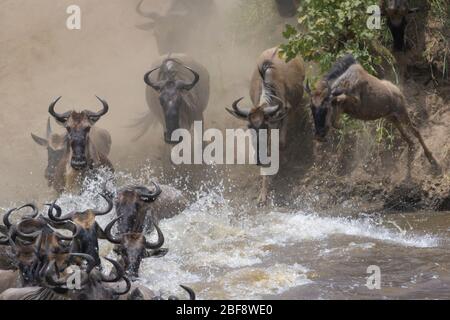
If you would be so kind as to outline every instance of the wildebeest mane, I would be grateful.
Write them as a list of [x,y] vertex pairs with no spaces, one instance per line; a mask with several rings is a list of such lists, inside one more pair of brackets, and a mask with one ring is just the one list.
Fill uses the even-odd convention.
[[328,82],[332,81],[336,79],[346,72],[349,67],[357,63],[356,59],[350,54],[348,54],[343,57],[337,60],[332,67],[329,72],[325,75],[324,80]]
[[259,73],[262,79],[262,85],[264,90],[266,101],[270,105],[274,103],[274,99],[272,98],[277,97],[277,95],[276,88],[273,83],[269,82],[266,76],[266,72],[270,69],[274,69],[274,65],[272,61],[268,60],[265,60],[258,68]]

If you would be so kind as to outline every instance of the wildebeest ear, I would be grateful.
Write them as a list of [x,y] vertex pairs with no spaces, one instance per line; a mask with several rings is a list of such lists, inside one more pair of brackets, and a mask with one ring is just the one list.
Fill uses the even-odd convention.
[[159,258],[164,256],[168,253],[169,249],[167,248],[161,248],[156,250],[150,251],[146,250],[146,254],[144,258],[148,258],[152,257],[155,258]]
[[99,116],[89,116],[89,120],[94,124],[99,121],[101,117]]
[[43,138],[41,138],[37,136],[32,133],[31,134],[32,138],[37,144],[41,146],[46,147],[48,146],[48,140],[47,140]]

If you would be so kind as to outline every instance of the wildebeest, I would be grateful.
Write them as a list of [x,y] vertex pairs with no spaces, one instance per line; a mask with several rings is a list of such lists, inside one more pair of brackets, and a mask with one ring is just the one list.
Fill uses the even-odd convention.
[[[280,147],[282,150],[286,147],[287,141],[287,124],[291,108],[299,108],[303,95],[303,83],[305,76],[304,62],[299,56],[291,60],[287,63],[279,57],[279,48],[272,48],[263,52],[259,58],[251,80],[250,91],[250,96],[254,107],[250,109],[242,109],[238,105],[242,98],[233,103],[232,109],[227,109],[233,116],[248,121],[248,127],[257,131],[264,129],[280,129]],[[262,204],[266,203],[268,195],[268,176],[263,176],[262,186],[258,201]],[[257,141],[257,153],[259,156],[259,141]]]
[[286,18],[295,16],[296,13],[300,4],[300,0],[275,0],[278,11],[281,16]]
[[173,132],[177,129],[182,128],[189,130],[192,126],[194,121],[203,121],[203,114],[208,104],[210,91],[210,80],[208,71],[202,65],[186,55],[182,54],[172,54],[169,56],[160,57],[153,65],[151,70],[145,74],[144,80],[147,85],[146,92],[147,103],[150,110],[149,114],[141,119],[137,123],[142,129],[138,137],[141,137],[149,128],[154,122],[159,122],[164,128],[164,139],[166,143],[171,144],[177,143],[180,141],[172,141],[171,137]]
[[[66,140],[68,136],[67,134],[61,134],[55,133],[51,130],[50,117],[47,122],[46,138],[42,138],[32,133],[31,135],[33,139],[37,144],[46,148],[48,155],[47,166],[45,172],[45,178],[47,179],[49,187],[52,187],[55,181],[55,175],[56,169],[66,149]],[[108,132],[104,129],[94,126],[90,130],[90,138],[98,148],[99,152],[107,156],[109,155],[111,147],[111,138]]]
[[[136,7],[136,13],[150,21],[137,27],[143,30],[152,30],[157,44],[160,55],[172,52],[182,52],[186,53],[195,50],[203,42],[208,43],[208,39],[211,39],[213,35],[210,25],[214,18],[217,8],[214,0],[170,0],[166,14],[160,14],[152,10],[144,11],[145,2],[141,0]],[[201,39],[201,42],[194,39]],[[148,0],[148,5],[152,2]],[[192,43],[196,43],[195,47]]]
[[[70,251],[70,242],[77,236],[78,228],[71,223],[64,223],[52,224],[49,220],[44,217],[39,215],[38,209],[32,203],[19,208],[10,210],[3,216],[3,221],[7,230],[6,237],[11,248],[11,256],[12,264],[18,271],[18,277],[17,282],[22,286],[28,286],[39,285],[42,273],[51,261],[60,269],[65,268],[68,264],[73,255]],[[13,224],[11,220],[11,214],[24,208],[33,208],[33,215],[24,216],[18,223]],[[64,229],[72,232],[72,236],[67,236],[55,231],[55,229]],[[6,241],[2,241],[1,245],[6,245]]]
[[[88,263],[86,269],[80,270],[81,288],[68,288],[69,279],[73,273],[71,272],[57,272],[54,263],[50,263],[46,269],[42,274],[42,281],[40,286],[9,289],[0,294],[0,300],[115,300],[128,293],[131,287],[131,283],[126,276],[123,269],[116,261],[106,258],[113,266],[115,270],[113,277],[104,275],[94,267],[94,259],[88,255],[81,255]],[[125,287],[120,288],[116,285],[112,286],[112,284],[118,284],[121,280],[125,281]]]
[[108,149],[98,145],[103,144],[110,145],[110,137],[108,133],[99,141],[94,141],[91,137],[91,129],[97,121],[109,111],[109,107],[107,102],[97,97],[103,107],[101,111],[95,112],[85,110],[81,112],[69,111],[61,114],[55,111],[55,106],[61,97],[52,102],[49,107],[49,112],[59,123],[63,124],[67,131],[66,148],[56,168],[54,177],[54,186],[56,191],[60,193],[67,191],[73,191],[76,186],[94,169],[105,167],[111,170],[114,170],[111,163],[105,154],[100,151]]
[[124,221],[121,216],[119,216],[110,222],[105,229],[105,236],[110,242],[116,244],[117,246],[115,250],[120,254],[124,267],[129,275],[133,277],[139,277],[139,268],[143,258],[158,257],[165,255],[167,253],[167,249],[161,249],[164,243],[164,236],[157,224],[153,224],[158,234],[158,240],[154,243],[148,242],[143,232],[131,232],[121,233],[117,236],[112,235],[112,229],[118,220]]
[[131,231],[138,232],[151,231],[152,221],[157,224],[162,219],[168,219],[180,213],[189,205],[187,200],[180,191],[170,186],[154,184],[153,191],[144,186],[129,186],[125,187],[117,194],[115,202],[116,210],[116,214],[123,217],[123,221],[117,225],[120,233],[131,232]]
[[[72,212],[66,215],[62,216],[62,209],[54,203],[52,204],[47,204],[50,206],[48,213],[50,219],[56,222],[60,222],[71,221],[79,227],[79,232],[72,242],[71,251],[74,252],[88,254],[94,258],[96,266],[101,265],[99,254],[99,246],[98,239],[105,239],[104,232],[101,227],[96,221],[96,217],[105,215],[111,212],[113,208],[113,201],[106,195],[100,194],[106,201],[108,205],[105,210],[86,210],[82,212]],[[53,214],[54,209],[56,210],[57,214]]]
[[390,30],[392,34],[394,42],[393,47],[394,51],[403,51],[405,44],[405,32],[407,24],[408,23],[407,18],[408,14],[417,12],[420,9],[416,8],[410,8],[409,5],[408,0],[380,0],[380,6],[382,15],[387,17],[387,23]]
[[[335,63],[331,71],[320,80],[313,93],[307,82],[306,91],[311,97],[311,109],[315,124],[316,138],[323,141],[331,127],[340,128],[339,123],[340,116],[343,112],[353,118],[366,121],[385,118],[397,128],[404,140],[408,143],[410,156],[414,144],[404,129],[404,125],[418,139],[428,160],[438,170],[439,165],[426,145],[419,131],[411,121],[407,109],[407,100],[399,88],[389,81],[379,79],[371,75],[356,61],[352,55],[346,55]],[[408,175],[409,177],[411,160],[408,164]]]
[[118,226],[119,233],[125,233],[132,232],[141,233],[148,228],[145,227],[148,220],[149,211],[153,202],[159,197],[162,191],[160,187],[154,182],[154,190],[152,191],[143,186],[133,186],[127,187],[120,191],[117,196],[115,202],[117,215],[122,217]]

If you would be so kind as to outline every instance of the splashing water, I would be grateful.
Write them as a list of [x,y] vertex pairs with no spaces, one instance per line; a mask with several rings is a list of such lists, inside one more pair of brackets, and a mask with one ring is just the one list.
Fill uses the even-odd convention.
[[[212,190],[196,192],[195,201],[183,212],[171,219],[161,221],[160,226],[166,238],[165,247],[169,247],[169,253],[165,257],[145,259],[141,266],[139,283],[147,286],[156,293],[186,295],[179,287],[179,283],[193,287],[200,299],[256,299],[272,296],[282,295],[292,289],[313,286],[321,277],[317,270],[321,261],[328,259],[330,264],[346,261],[355,255],[385,248],[395,247],[402,251],[438,248],[441,244],[442,239],[436,235],[407,232],[402,232],[370,217],[331,217],[320,214],[302,211],[282,212],[276,211],[242,214],[241,209],[232,208],[223,195],[223,187],[220,185]],[[106,203],[98,196],[99,190],[105,189],[114,194],[118,189],[113,184],[148,184],[152,179],[153,172],[145,169],[137,179],[126,173],[117,173],[113,176],[106,174],[101,175],[86,183],[85,191],[79,196],[65,194],[57,200],[65,211],[104,207]],[[115,256],[112,252],[113,245],[101,240],[101,256]],[[115,216],[114,212],[106,216],[99,217],[99,222],[103,227]],[[354,285],[349,284],[349,288],[354,289]],[[322,293],[320,297],[329,297]]]

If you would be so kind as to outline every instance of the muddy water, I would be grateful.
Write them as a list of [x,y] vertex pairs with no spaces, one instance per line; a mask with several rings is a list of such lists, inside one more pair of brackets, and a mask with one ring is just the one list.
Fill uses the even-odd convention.
[[[450,298],[449,254],[450,222],[449,214],[424,212],[401,215],[352,215],[311,212],[300,207],[257,211],[247,204],[231,198],[218,180],[215,188],[193,194],[191,206],[177,217],[161,223],[170,251],[166,257],[144,261],[140,282],[157,291],[182,294],[177,284],[191,285],[201,299],[258,298],[295,299]],[[0,103],[0,140],[3,150],[0,154],[1,210],[32,201],[40,204],[55,200],[42,176],[46,161],[46,151],[32,142],[30,132],[42,135],[48,115],[47,106],[54,97],[62,95],[61,111],[71,108],[98,108],[92,95],[99,94],[110,102],[111,112],[98,124],[112,132],[113,140],[111,159],[118,170],[119,186],[137,181],[119,170],[140,171],[139,182],[147,184],[154,172],[140,164],[150,161],[153,165],[162,157],[161,128],[156,128],[140,141],[130,142],[135,133],[127,126],[146,109],[142,77],[158,54],[153,34],[137,30],[135,25],[146,22],[133,11],[138,1],[108,0],[77,0],[83,11],[83,28],[79,33],[65,29],[66,9],[74,1],[64,0],[0,0],[0,39],[2,46],[0,57]],[[220,29],[221,44],[198,58],[210,68],[212,76],[212,99],[205,118],[209,127],[232,128],[244,125],[226,114],[223,109],[237,98],[248,95],[248,80],[260,49],[250,49],[279,44],[266,44],[267,34],[261,34],[261,39],[249,39],[250,46],[241,49],[226,32],[233,25],[226,8],[236,1],[216,1],[220,6]],[[88,185],[88,190],[81,196],[63,196],[57,201],[66,210],[93,208],[104,202],[97,195],[103,184],[101,180]],[[370,264],[381,268],[381,290],[370,290],[365,286]],[[113,255],[111,245],[101,243],[102,256]],[[151,0],[155,10],[163,8],[167,0]],[[113,213],[100,222],[104,225],[113,217]],[[108,189],[116,189],[108,182]]]
[[[160,225],[165,235],[169,253],[163,258],[145,260],[141,270],[139,282],[164,295],[173,292],[182,295],[177,284],[186,284],[194,288],[200,299],[415,299],[431,299],[450,298],[450,213],[420,212],[405,214],[348,214],[317,213],[306,210],[283,209],[260,211],[248,208],[244,203],[242,207],[230,207],[230,201],[223,196],[223,188],[219,187],[207,192],[197,192],[189,208],[176,217],[169,220],[162,221]],[[99,206],[101,202],[96,195],[99,187],[106,185],[101,179],[90,186],[82,196],[63,196],[58,200],[66,210]],[[372,265],[379,266],[381,273],[381,288],[372,290],[367,289],[367,268]],[[101,243],[102,256],[113,256],[111,244]],[[129,183],[144,182],[147,177],[136,180],[123,174],[120,179]],[[104,225],[112,218],[113,213],[99,222]]]

